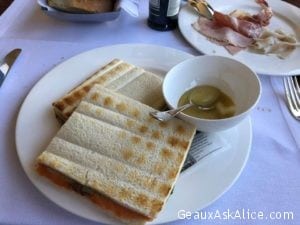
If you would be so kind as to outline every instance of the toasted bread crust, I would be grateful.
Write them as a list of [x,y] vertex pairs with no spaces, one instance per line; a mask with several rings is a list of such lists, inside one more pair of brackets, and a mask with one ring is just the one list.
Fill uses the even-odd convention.
[[154,74],[117,59],[115,59],[102,67],[83,82],[74,88],[61,98],[54,102],[52,105],[57,118],[61,121],[65,122],[77,107],[81,101],[95,84],[98,84],[130,97],[156,109],[161,109],[166,105],[161,90],[162,82],[162,78]]
[[130,224],[144,224],[152,220],[152,219],[145,216],[129,209],[119,204],[107,197],[91,189],[88,189],[82,185],[75,181],[56,171],[45,165],[38,163],[36,167],[37,172],[42,176],[46,177],[54,183],[59,186],[76,192],[86,197],[106,212],[108,212],[111,216],[120,220],[125,223]]

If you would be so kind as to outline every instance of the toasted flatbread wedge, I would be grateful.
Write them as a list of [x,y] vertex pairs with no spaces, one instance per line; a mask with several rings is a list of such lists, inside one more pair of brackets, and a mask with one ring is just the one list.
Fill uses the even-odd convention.
[[166,122],[160,122],[152,118],[149,114],[154,109],[133,99],[112,91],[100,85],[95,85],[68,120],[59,131],[46,149],[37,159],[39,173],[60,185],[76,191],[88,197],[111,215],[128,224],[143,224],[147,221],[153,220],[162,209],[177,179],[184,162],[195,132],[195,127],[176,118]]
[[162,78],[141,68],[135,66],[124,62],[118,59],[115,59],[104,66],[89,78],[60,99],[54,102],[53,106],[56,116],[61,123],[65,122],[76,108],[81,101],[95,84],[99,84],[137,100],[156,109],[161,109],[166,105],[162,93]]

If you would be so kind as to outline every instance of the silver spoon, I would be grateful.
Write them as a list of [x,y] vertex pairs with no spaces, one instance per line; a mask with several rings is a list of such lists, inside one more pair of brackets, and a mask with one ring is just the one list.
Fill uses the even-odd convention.
[[181,112],[188,108],[193,107],[191,106],[196,106],[201,110],[207,111],[212,109],[216,107],[213,105],[205,107],[203,106],[198,105],[194,103],[193,103],[191,99],[189,99],[189,103],[179,107],[175,109],[172,109],[167,111],[159,112],[161,111],[150,112],[150,115],[154,117],[156,119],[160,121],[167,121],[171,119],[177,115]]

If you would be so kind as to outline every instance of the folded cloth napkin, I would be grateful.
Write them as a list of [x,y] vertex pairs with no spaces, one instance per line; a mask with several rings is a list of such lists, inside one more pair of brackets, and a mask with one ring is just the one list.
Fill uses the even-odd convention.
[[141,0],[119,0],[116,4],[116,9],[121,8],[129,14],[134,17],[137,17],[139,14],[138,9],[139,1]]

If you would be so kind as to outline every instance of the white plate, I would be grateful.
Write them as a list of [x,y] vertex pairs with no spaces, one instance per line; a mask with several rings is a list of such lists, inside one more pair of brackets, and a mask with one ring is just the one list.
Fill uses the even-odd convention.
[[[278,58],[274,55],[269,55],[269,56],[257,54],[246,51],[242,51],[233,56],[223,47],[215,44],[211,42],[205,37],[194,29],[191,25],[193,23],[197,20],[198,16],[192,8],[188,6],[184,6],[179,13],[179,29],[189,43],[198,50],[205,54],[226,56],[241,61],[250,67],[259,74],[272,75],[293,75],[300,74],[300,47],[296,48],[288,58],[284,60]],[[300,9],[282,1],[276,0],[268,0],[269,5],[273,8],[274,15],[271,20],[269,27],[272,30],[280,28],[288,33],[294,34],[300,43]],[[211,0],[210,3],[215,10],[225,13],[229,13],[236,9],[243,9],[251,13],[257,13],[261,8],[256,4],[254,0],[242,0],[244,1],[229,0],[224,3],[224,0]]]
[[[92,50],[78,55],[57,66],[47,74],[34,86],[25,100],[19,113],[16,129],[16,142],[18,154],[23,167],[30,180],[44,195],[61,207],[75,214],[91,220],[111,224],[116,224],[116,222],[101,212],[93,203],[77,194],[54,185],[46,179],[39,177],[34,170],[34,160],[45,148],[59,128],[50,104],[82,81],[104,64],[115,58],[119,58],[159,74],[163,75],[176,64],[193,56],[177,50],[164,47],[149,45],[117,45]],[[164,209],[153,223],[161,223],[176,220],[178,210],[182,209],[194,211],[206,207],[222,195],[237,179],[247,161],[251,146],[252,132],[250,118],[246,118],[240,125],[227,131],[221,133],[228,141],[231,146],[230,150],[207,157],[191,168],[181,174],[174,190]],[[33,132],[28,132],[29,128]]]

